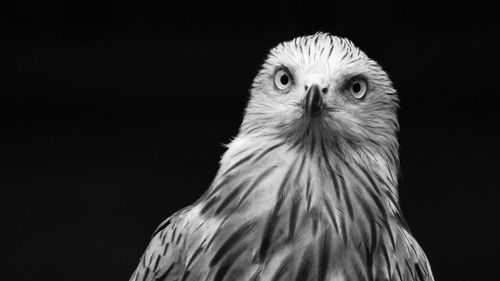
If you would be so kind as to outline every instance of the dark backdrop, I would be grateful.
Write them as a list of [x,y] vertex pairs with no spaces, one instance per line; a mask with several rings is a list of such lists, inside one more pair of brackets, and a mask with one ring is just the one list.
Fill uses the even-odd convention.
[[282,41],[321,30],[350,38],[371,57],[379,62],[391,76],[402,100],[400,133],[402,169],[401,196],[402,206],[413,233],[427,253],[437,280],[492,280],[498,275],[499,241],[497,201],[499,184],[496,178],[500,168],[497,130],[498,62],[498,37],[494,7],[475,1],[466,4],[413,1],[392,3],[373,1],[369,3],[301,2],[246,1],[239,3],[194,3],[190,1],[151,3],[132,1],[20,1],[9,3],[2,9],[1,78],[0,86],[1,164],[0,180],[4,210],[3,232],[11,235],[3,241],[4,267],[2,280],[128,280],[155,227],[173,212],[195,201],[209,185],[217,169],[223,147],[237,132],[252,79],[270,48]]

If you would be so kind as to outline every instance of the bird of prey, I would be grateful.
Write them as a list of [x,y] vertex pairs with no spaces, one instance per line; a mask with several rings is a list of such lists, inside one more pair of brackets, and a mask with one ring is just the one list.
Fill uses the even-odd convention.
[[318,33],[282,43],[271,50],[265,62],[253,81],[250,97],[238,135],[231,141],[222,157],[219,169],[212,184],[197,202],[177,212],[159,225],[130,280],[220,281],[224,280],[263,281],[295,280],[299,281],[416,280],[425,281],[434,279],[426,255],[411,234],[402,214],[398,198],[399,148],[396,134],[399,128],[397,116],[398,96],[386,72],[349,40],[324,33]]

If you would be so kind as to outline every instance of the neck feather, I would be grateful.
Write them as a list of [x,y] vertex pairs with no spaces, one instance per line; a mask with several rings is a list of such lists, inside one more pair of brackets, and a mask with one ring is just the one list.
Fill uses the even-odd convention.
[[346,148],[338,150],[319,143],[313,154],[309,150],[300,148],[276,138],[262,137],[245,135],[239,136],[228,145],[228,149],[221,159],[221,167],[213,184],[206,195],[220,197],[231,192],[231,196],[238,197],[239,206],[245,204],[255,206],[268,204],[268,200],[259,201],[261,196],[275,193],[278,199],[288,194],[306,200],[307,210],[316,204],[329,203],[344,214],[352,215],[356,211],[354,206],[369,207],[374,212],[382,217],[399,212],[397,185],[398,168],[396,156],[383,150],[377,150],[367,147],[346,153]]

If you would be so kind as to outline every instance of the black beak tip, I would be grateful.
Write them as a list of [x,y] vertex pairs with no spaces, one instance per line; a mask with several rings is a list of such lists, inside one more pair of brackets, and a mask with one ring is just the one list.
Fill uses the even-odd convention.
[[315,117],[321,114],[323,110],[323,99],[321,95],[321,93],[319,89],[316,85],[312,85],[309,89],[306,95],[305,103],[305,107],[306,113],[307,113],[311,116]]
[[322,109],[321,107],[317,107],[315,108],[311,108],[311,110],[310,114],[312,117],[316,117],[320,115],[322,113]]

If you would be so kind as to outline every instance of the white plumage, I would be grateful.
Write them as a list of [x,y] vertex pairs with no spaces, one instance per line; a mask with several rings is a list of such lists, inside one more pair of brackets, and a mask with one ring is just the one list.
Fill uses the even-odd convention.
[[404,221],[398,202],[397,180],[399,169],[397,133],[398,127],[397,114],[398,98],[386,73],[348,40],[321,33],[284,42],[273,49],[254,81],[244,119],[237,137],[231,142],[222,158],[220,168],[210,188],[197,202],[173,215],[158,227],[131,280],[337,280],[433,280],[431,269],[423,252],[411,235]]

